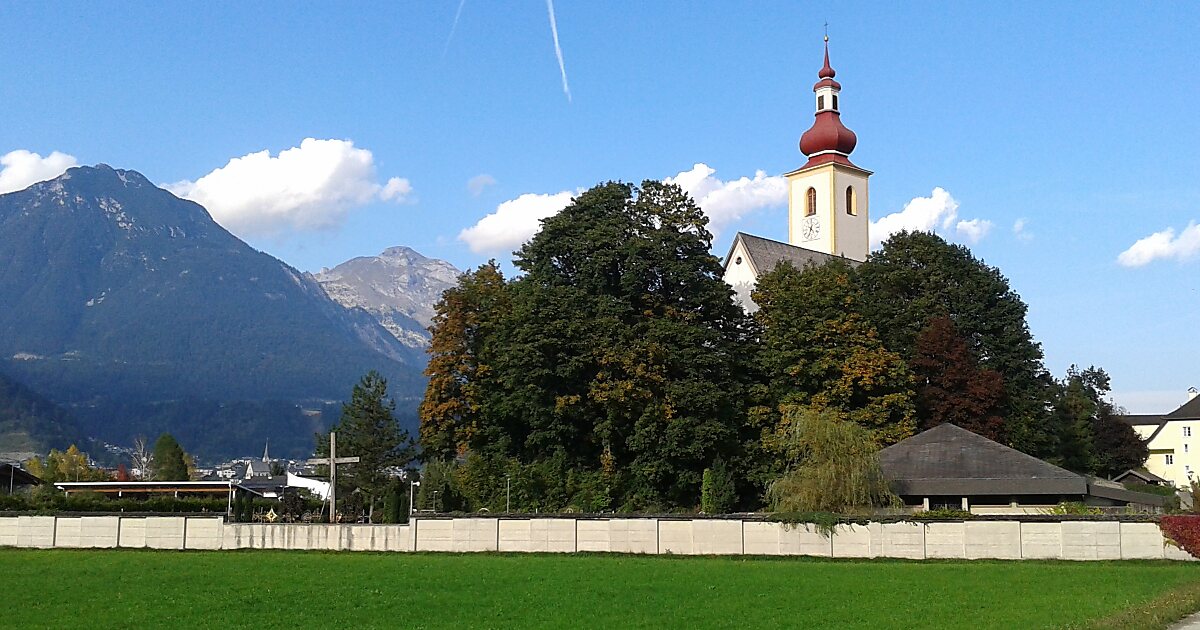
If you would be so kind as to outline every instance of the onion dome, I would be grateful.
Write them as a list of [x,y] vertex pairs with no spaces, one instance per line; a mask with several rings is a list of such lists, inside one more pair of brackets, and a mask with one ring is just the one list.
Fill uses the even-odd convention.
[[828,41],[826,38],[824,64],[818,74],[819,80],[813,87],[816,98],[817,109],[814,122],[810,129],[802,135],[799,145],[800,151],[810,158],[805,167],[831,161],[849,164],[848,155],[856,148],[857,136],[841,122],[838,107],[838,95],[842,86],[832,78],[837,74],[829,63]]

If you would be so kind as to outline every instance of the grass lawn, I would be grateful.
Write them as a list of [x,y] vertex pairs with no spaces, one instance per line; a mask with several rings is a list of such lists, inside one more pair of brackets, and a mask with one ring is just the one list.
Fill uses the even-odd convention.
[[4,605],[0,617],[3,628],[288,627],[742,627],[919,628],[1155,627],[1200,607],[1200,563],[1138,562],[970,562],[838,561],[800,558],[770,559],[657,557],[606,555],[518,555],[382,554],[252,551],[240,552],[165,552],[122,550],[0,550]]

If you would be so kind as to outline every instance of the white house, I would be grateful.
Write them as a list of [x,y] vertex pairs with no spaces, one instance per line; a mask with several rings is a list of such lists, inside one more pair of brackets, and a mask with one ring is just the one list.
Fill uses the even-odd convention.
[[1197,395],[1197,389],[1193,387],[1188,390],[1189,400],[1172,412],[1161,415],[1128,415],[1123,417],[1147,444],[1150,454],[1145,466],[1148,471],[1181,488],[1188,488],[1193,479],[1200,481],[1200,430],[1200,399]]

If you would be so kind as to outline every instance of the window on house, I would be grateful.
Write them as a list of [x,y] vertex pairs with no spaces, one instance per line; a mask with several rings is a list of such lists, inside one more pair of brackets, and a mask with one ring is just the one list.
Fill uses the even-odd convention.
[[807,190],[806,199],[806,207],[805,216],[812,216],[816,214],[816,193],[815,188],[811,187]]
[[846,189],[846,211],[848,215],[857,216],[856,195],[852,186],[848,186]]
[[1174,460],[1173,455],[1174,454],[1165,454],[1165,461],[1166,465],[1173,465]]
[[818,95],[818,110],[824,110],[825,108],[825,99],[824,95],[820,95],[819,97]]
[[1186,437],[1191,437],[1192,433],[1192,429],[1190,426],[1187,426],[1183,427],[1183,436]]

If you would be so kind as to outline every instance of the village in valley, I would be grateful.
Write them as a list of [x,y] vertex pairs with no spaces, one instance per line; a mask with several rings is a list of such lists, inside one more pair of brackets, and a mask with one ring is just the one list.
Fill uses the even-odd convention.
[[[378,175],[399,168],[346,139],[308,137],[290,149],[249,153],[192,180],[80,162],[71,155],[8,149],[0,136],[0,560],[18,593],[5,627],[61,625],[82,614],[100,626],[217,624],[204,600],[230,602],[221,625],[249,625],[252,606],[231,587],[196,583],[195,576],[229,569],[263,585],[279,610],[254,625],[295,626],[317,618],[352,627],[485,627],[576,626],[725,627],[754,621],[785,627],[971,627],[1200,628],[1200,451],[1200,395],[1189,301],[1200,237],[1190,205],[1170,199],[1132,229],[1129,218],[1043,209],[1036,237],[1029,208],[987,218],[964,199],[988,199],[1075,186],[1063,163],[1085,171],[1109,167],[1043,157],[1058,135],[1111,133],[1109,121],[1028,114],[1042,129],[1004,143],[968,104],[1004,81],[981,82],[977,98],[954,92],[956,60],[912,49],[912,63],[881,59],[875,42],[854,27],[843,40],[827,22],[819,35],[788,43],[787,82],[751,115],[755,139],[726,144],[732,159],[746,145],[780,147],[776,169],[722,182],[705,163],[671,177],[608,176],[554,193],[515,193],[489,172],[470,177],[461,201],[445,202],[427,182]],[[1018,186],[912,138],[952,133],[1055,174]],[[440,46],[442,63],[513,16],[459,2]],[[602,121],[586,82],[572,94],[559,32],[562,8],[546,0],[555,74],[550,95]],[[1152,233],[1093,260],[1081,258],[1084,220]],[[1157,290],[1173,291],[1182,308],[1123,338],[1087,326],[1119,326]],[[413,208],[496,199],[495,211],[446,238],[448,210],[413,214]],[[589,160],[545,147],[502,172],[546,176]],[[509,117],[524,152],[541,136],[523,121],[530,116],[571,128],[540,96]],[[896,209],[903,178],[959,176],[961,202],[939,186]],[[470,135],[480,113],[426,113],[437,137]],[[370,256],[347,233],[374,248],[396,228],[425,236],[420,249],[471,263],[462,268],[393,241]],[[427,95],[393,94],[411,109],[460,80],[414,71]],[[878,104],[883,91],[911,84],[913,92],[946,91],[919,106]],[[1164,88],[1164,116],[1200,95],[1192,81]],[[264,134],[285,117],[277,102],[262,111]],[[1196,161],[1165,149],[1158,159],[1184,171]],[[906,82],[878,74],[871,64],[914,72]],[[572,6],[573,29],[602,18]],[[322,32],[313,6],[293,18]],[[974,10],[949,11],[979,34]],[[1172,30],[1156,60],[1185,43]],[[598,138],[579,141],[608,165]],[[476,76],[466,93],[500,88]],[[667,107],[651,98],[623,115]],[[1149,390],[1138,372],[1153,370],[1160,388]],[[958,98],[939,118],[921,111]],[[179,8],[162,11],[167,22],[191,15]],[[712,96],[710,108],[733,107],[734,100]],[[254,68],[284,68],[272,54]],[[1000,73],[1016,62],[987,57]],[[485,136],[472,151],[498,151]],[[88,567],[76,587],[70,566]]]

